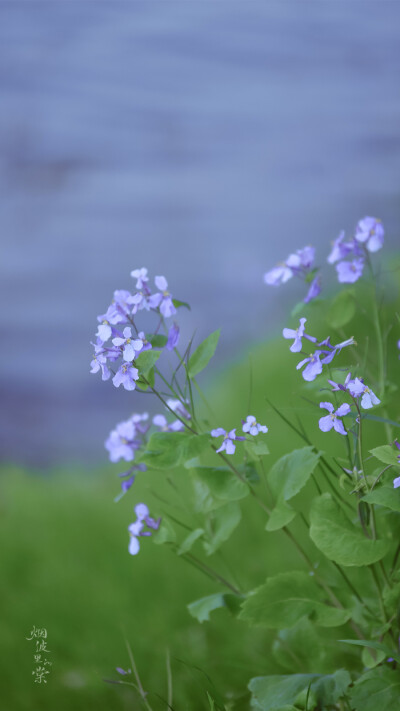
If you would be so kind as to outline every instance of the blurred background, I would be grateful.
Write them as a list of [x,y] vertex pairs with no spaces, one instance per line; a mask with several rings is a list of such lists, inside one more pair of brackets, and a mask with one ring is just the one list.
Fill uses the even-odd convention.
[[332,239],[344,228],[351,233],[358,219],[367,213],[384,219],[388,245],[396,245],[399,222],[400,92],[398,79],[400,3],[360,2],[215,2],[63,2],[2,2],[0,8],[0,225],[2,236],[0,275],[4,341],[0,379],[2,460],[43,467],[65,461],[104,462],[103,441],[116,422],[147,406],[88,372],[97,315],[105,311],[115,288],[133,288],[130,270],[146,265],[151,275],[166,274],[173,295],[192,304],[192,312],[180,315],[184,339],[195,330],[199,339],[221,326],[222,338],[214,366],[218,367],[252,340],[268,338],[281,325],[287,306],[303,297],[300,285],[290,283],[278,292],[263,285],[262,274],[294,249],[312,243],[318,247],[317,262],[324,262]]

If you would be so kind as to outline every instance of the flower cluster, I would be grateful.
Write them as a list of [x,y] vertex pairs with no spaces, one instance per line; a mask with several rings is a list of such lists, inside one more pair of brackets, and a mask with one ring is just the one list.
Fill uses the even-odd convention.
[[286,282],[295,275],[310,284],[303,302],[307,303],[318,296],[321,290],[321,283],[319,275],[313,278],[312,266],[315,258],[315,248],[311,246],[307,246],[289,255],[287,259],[279,264],[271,270],[264,274],[264,282],[269,285],[276,286]]
[[384,229],[382,223],[379,219],[367,216],[358,222],[354,235],[349,241],[345,241],[345,234],[343,230],[333,243],[332,248],[327,260],[331,264],[335,264],[339,282],[344,283],[354,283],[362,276],[368,252],[372,253],[377,251],[383,246],[384,238]]
[[298,370],[306,366],[302,372],[303,380],[312,381],[322,372],[322,365],[331,363],[336,354],[340,353],[343,348],[355,343],[353,338],[348,339],[335,345],[330,343],[330,337],[320,342],[317,341],[316,337],[305,334],[305,324],[307,319],[303,317],[299,322],[299,327],[296,329],[283,328],[283,337],[286,339],[294,339],[290,349],[291,351],[296,353],[302,351],[302,337],[313,343],[316,343],[316,350],[312,353],[307,355],[304,359],[300,361],[296,367]]
[[[129,525],[128,530],[130,534],[129,551],[130,555],[135,555],[139,552],[140,546],[139,541],[139,537],[148,537],[152,535],[152,531],[158,530],[161,522],[161,517],[156,520],[150,517],[148,508],[145,503],[140,503],[135,506],[136,521]],[[145,530],[146,527],[151,530]]]
[[[240,436],[236,435],[236,428],[235,428],[228,432],[222,428],[216,428],[211,431],[211,436],[215,438],[223,436],[223,440],[221,446],[216,451],[216,453],[220,453],[224,451],[228,454],[234,454],[236,447],[235,441],[242,441],[246,440],[246,436]],[[264,425],[259,424],[254,416],[250,415],[245,420],[242,420],[242,429],[245,434],[249,434],[256,437],[260,432],[264,433],[268,432],[268,427]]]
[[[158,331],[167,319],[177,312],[171,295],[168,289],[168,283],[164,276],[156,276],[154,281],[157,291],[152,293],[150,289],[147,268],[132,270],[131,276],[136,279],[136,291],[132,293],[126,290],[115,290],[111,303],[106,312],[98,317],[99,324],[96,335],[96,343],[92,343],[94,350],[93,358],[91,362],[91,374],[101,371],[103,380],[108,380],[113,374],[112,381],[115,387],[122,385],[124,389],[131,391],[135,389],[140,376],[140,370],[135,363],[138,356],[153,347],[151,342],[153,336],[159,336]],[[151,311],[159,315],[159,320],[156,330],[151,336],[146,336],[144,332],[139,330],[135,322],[135,316],[141,311]],[[171,351],[175,348],[179,339],[179,327],[175,322],[169,329],[167,335],[162,338],[162,345]],[[110,366],[118,361],[117,366]]]
[[351,373],[348,373],[345,380],[344,384],[339,384],[331,380],[327,380],[332,387],[332,391],[336,391],[340,390],[345,392],[349,392],[352,397],[357,400],[361,397],[360,406],[364,409],[369,409],[376,405],[380,404],[380,399],[375,394],[364,382],[363,378],[356,377],[355,379],[351,379]]

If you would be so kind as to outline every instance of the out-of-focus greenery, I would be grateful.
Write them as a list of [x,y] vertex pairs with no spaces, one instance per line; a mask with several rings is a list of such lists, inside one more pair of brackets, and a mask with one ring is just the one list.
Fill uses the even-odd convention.
[[[208,709],[204,678],[195,666],[209,674],[218,690],[238,699],[232,708],[247,709],[247,698],[239,698],[251,676],[286,672],[270,654],[271,638],[269,631],[248,628],[224,610],[213,612],[211,620],[201,625],[188,614],[186,604],[222,589],[165,547],[143,539],[138,557],[129,556],[127,527],[133,519],[133,505],[143,499],[150,504],[154,513],[173,510],[162,502],[178,500],[164,473],[141,473],[129,493],[116,505],[112,500],[119,491],[118,464],[95,471],[83,471],[76,467],[45,473],[3,466],[0,479],[1,493],[0,602],[2,613],[0,641],[2,711],[59,711],[118,710],[143,708],[138,696],[130,687],[105,684],[104,679],[125,680],[115,672],[115,666],[131,667],[124,640],[131,645],[144,688],[154,709],[168,708],[156,695],[167,698],[166,649],[170,652],[173,683],[173,709]],[[207,392],[215,415],[205,412],[212,426],[235,427],[250,413],[270,428],[266,437],[271,453],[271,464],[282,454],[304,443],[273,412],[264,397],[270,398],[295,424],[297,415],[315,445],[345,457],[345,442],[333,432],[324,435],[318,430],[319,406],[300,398],[299,393],[316,402],[326,399],[323,376],[307,388],[295,366],[299,358],[289,352],[288,343],[282,340],[255,348],[250,360],[247,355],[215,378]],[[232,570],[245,590],[263,582],[268,575],[303,566],[281,532],[266,534],[264,514],[250,501],[245,501],[243,520],[221,554],[212,555],[207,562],[221,573]],[[34,642],[25,640],[34,625],[47,628],[52,668],[45,685],[34,684]],[[369,328],[359,318],[347,326],[345,336],[356,335],[361,359]],[[318,308],[308,308],[310,331],[323,339],[331,330],[318,320]],[[371,447],[384,441],[383,425],[371,424],[365,438]],[[292,532],[304,538],[301,523],[294,522]],[[338,357],[338,364],[347,365],[350,356],[344,352]],[[132,398],[136,411],[143,409],[141,399]],[[393,363],[397,366],[393,335]],[[306,547],[312,548],[311,541],[305,540]]]

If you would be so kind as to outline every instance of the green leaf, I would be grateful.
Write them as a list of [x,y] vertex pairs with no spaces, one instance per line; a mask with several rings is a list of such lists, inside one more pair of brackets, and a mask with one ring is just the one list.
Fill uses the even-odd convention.
[[[280,629],[273,642],[272,651],[274,658],[283,669],[289,672],[296,672],[299,668],[308,669],[319,669],[324,672],[327,663],[330,669],[334,663],[332,659],[332,646],[326,639],[326,628],[317,628],[309,618],[303,617],[294,627],[287,629]],[[338,656],[341,651],[339,649]]]
[[264,456],[269,454],[269,450],[267,444],[263,441],[255,438],[252,440],[247,440],[245,443],[245,448],[250,458],[254,461],[259,461],[260,457]]
[[390,445],[383,445],[370,450],[371,454],[380,461],[386,464],[398,465],[399,463],[396,452]]
[[400,512],[400,491],[389,486],[380,486],[375,488],[363,497],[362,500],[371,504],[375,504],[389,508],[390,510]]
[[176,309],[177,308],[184,307],[190,311],[191,309],[189,303],[176,299],[172,299],[173,303]]
[[265,529],[271,531],[281,528],[289,523],[296,516],[296,511],[289,506],[286,502],[295,496],[306,484],[319,461],[320,453],[315,453],[312,447],[305,447],[285,455],[276,462],[268,474],[269,483],[272,490],[276,497],[276,503]]
[[201,623],[204,621],[208,621],[210,612],[223,607],[226,607],[233,612],[236,606],[232,598],[238,600],[237,596],[230,593],[218,593],[200,599],[187,605],[189,613]]
[[190,533],[183,541],[180,546],[177,552],[178,555],[181,555],[190,551],[195,542],[203,535],[205,529],[197,528]]
[[233,501],[211,513],[212,532],[208,534],[208,541],[204,541],[203,545],[207,555],[213,554],[230,536],[239,523],[241,518],[241,510],[240,505],[235,501]]
[[337,329],[341,328],[351,321],[356,312],[356,303],[354,297],[354,289],[346,289],[338,293],[334,299],[332,304],[327,314],[327,321],[330,326]]
[[400,690],[400,674],[398,670],[392,670],[386,667],[380,667],[368,672],[356,681],[350,692],[351,706],[357,711],[394,711],[399,708]]
[[158,432],[151,435],[146,450],[140,457],[140,461],[151,467],[158,469],[169,469],[179,465],[195,457],[208,445],[209,439],[209,434],[199,435],[193,435],[186,432]]
[[171,523],[168,519],[163,519],[161,523],[160,527],[153,536],[153,540],[155,544],[174,543],[176,540],[176,533]]
[[161,354],[161,351],[152,350],[152,349],[150,350],[144,351],[137,356],[134,361],[135,365],[139,370],[140,376],[146,377],[149,372],[154,366]]
[[219,328],[218,330],[209,335],[198,347],[190,358],[188,364],[188,371],[189,377],[193,378],[205,368],[215,352],[218,342],[220,334]]
[[194,475],[194,486],[196,505],[196,511],[208,512],[216,509],[230,501],[237,501],[247,496],[249,492],[249,487],[243,482],[229,469],[222,467],[215,468],[211,467],[198,467],[193,471]]
[[160,334],[146,334],[146,339],[153,347],[154,348],[163,348],[166,344],[168,339],[167,336]]
[[258,588],[244,600],[239,618],[258,626],[264,626],[272,629],[287,628],[293,627],[303,616],[311,616],[315,624],[324,627],[339,626],[345,623],[350,617],[350,612],[325,604],[325,597],[323,592],[308,574],[298,571],[292,571],[269,578],[266,583]]
[[349,566],[360,566],[369,565],[383,558],[389,550],[390,544],[387,540],[375,540],[367,539],[356,525],[350,522],[329,494],[325,494],[313,500],[310,515],[310,536],[317,547],[328,559],[333,560],[340,565]]
[[339,641],[347,644],[369,648],[376,650],[383,651],[387,657],[391,657],[400,663],[400,654],[393,650],[385,644],[377,642],[364,640],[339,640]]
[[[350,674],[344,670],[339,670],[331,675],[307,674],[279,675],[253,678],[250,682],[248,687],[252,694],[252,707],[259,711],[279,711],[286,706],[303,702],[307,697],[309,687],[311,688],[310,697],[317,700],[318,707],[324,707],[335,704],[343,695],[351,682]],[[315,701],[311,707],[315,709]]]
[[384,651],[380,650],[371,650],[367,647],[363,647],[361,656],[361,660],[364,666],[370,669],[374,668],[383,661],[384,661],[387,656]]

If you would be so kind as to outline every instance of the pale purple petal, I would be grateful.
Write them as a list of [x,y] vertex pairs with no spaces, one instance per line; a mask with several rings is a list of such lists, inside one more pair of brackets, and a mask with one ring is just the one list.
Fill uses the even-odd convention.
[[155,283],[158,289],[163,292],[168,290],[168,285],[167,281],[164,276],[156,276],[155,279]]
[[167,427],[167,422],[166,418],[163,414],[159,414],[154,416],[152,421],[154,425],[163,429],[163,428]]
[[319,407],[320,405],[320,408],[326,409],[330,412],[332,413],[334,411],[334,407],[332,403],[328,402],[320,402]]
[[135,555],[139,552],[140,548],[140,546],[138,538],[134,536],[131,536],[129,544],[129,552],[131,555]]
[[140,521],[144,519],[147,516],[149,516],[149,510],[146,504],[142,503],[140,503],[135,506],[134,510],[137,517]]
[[229,454],[233,454],[235,451],[235,446],[234,442],[230,439],[226,439],[225,441],[226,445],[226,453]]
[[211,431],[211,436],[214,437],[224,436],[227,434],[225,430],[222,428],[216,428]]
[[399,488],[400,486],[400,476],[398,477],[393,480],[393,484],[394,488]]
[[281,265],[274,268],[268,272],[264,274],[264,282],[269,285],[278,286],[283,283],[287,282],[293,275],[293,271],[285,265]]
[[347,435],[347,433],[341,420],[337,418],[336,417],[333,421],[333,425],[336,432],[343,435]]
[[329,415],[319,419],[319,427],[321,431],[326,432],[330,431],[334,425],[334,421],[330,415]]
[[351,408],[349,404],[347,403],[343,403],[336,411],[337,418],[338,417],[342,417],[348,414],[351,410]]

